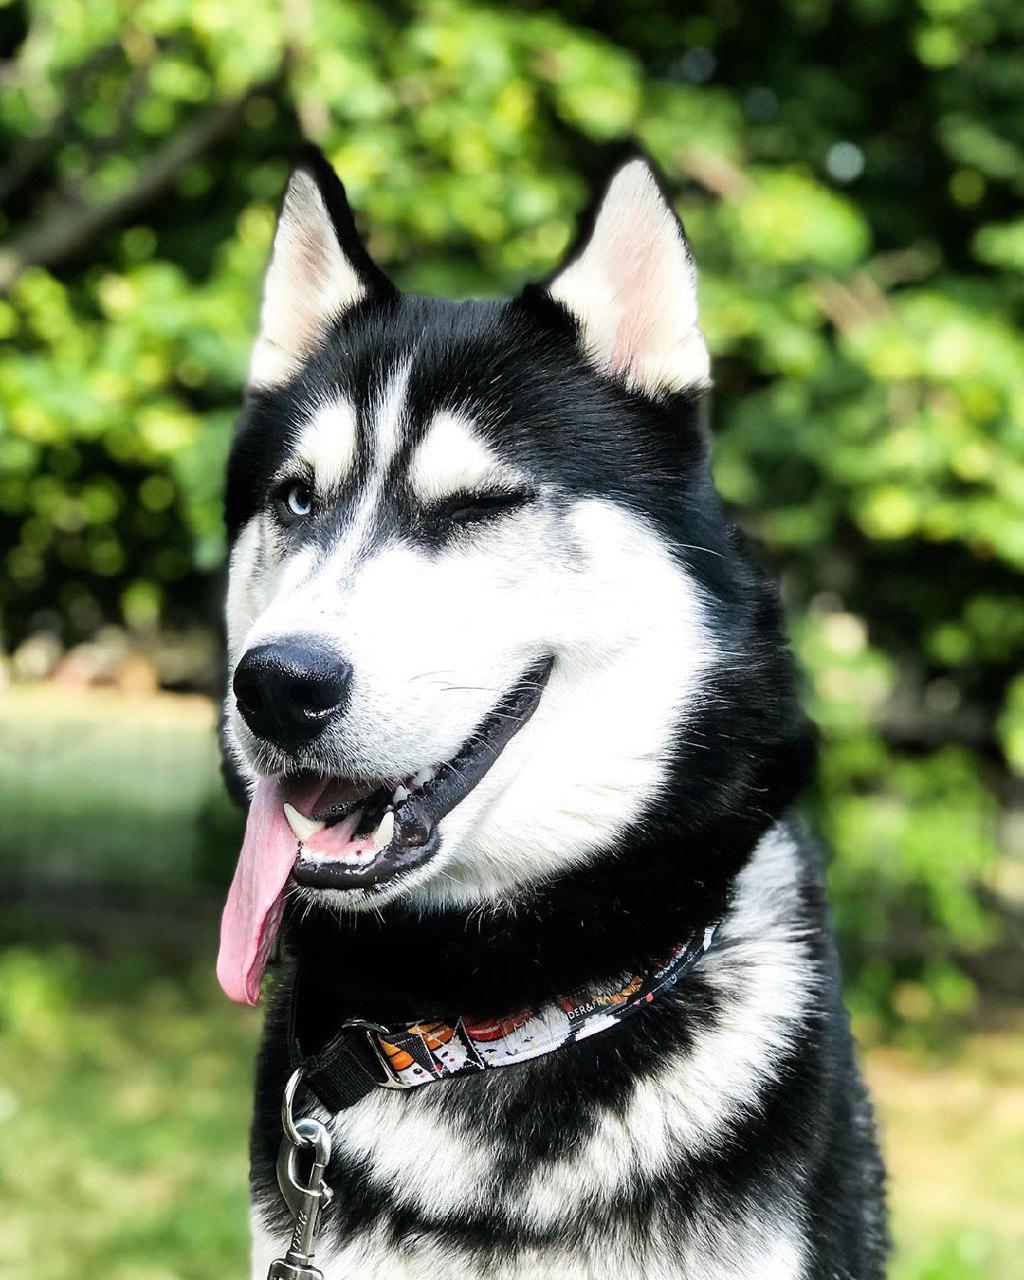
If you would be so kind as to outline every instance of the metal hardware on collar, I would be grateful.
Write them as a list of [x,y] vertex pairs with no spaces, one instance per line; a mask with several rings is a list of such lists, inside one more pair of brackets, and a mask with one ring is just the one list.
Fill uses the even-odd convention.
[[295,1094],[303,1076],[302,1069],[297,1069],[292,1074],[286,1084],[283,1097],[281,1114],[282,1128],[287,1140],[297,1147],[308,1145],[309,1139],[305,1138],[294,1121],[293,1114],[293,1109]]
[[380,1043],[379,1037],[386,1037],[391,1034],[384,1025],[371,1021],[362,1019],[351,1019],[341,1024],[341,1030],[356,1029],[365,1031],[369,1044],[385,1074],[385,1079],[378,1082],[380,1087],[399,1090],[403,1090],[413,1087],[400,1079]]
[[[293,1219],[293,1231],[290,1244],[285,1256],[272,1262],[266,1280],[323,1280],[322,1272],[313,1265],[313,1254],[321,1211],[334,1195],[323,1177],[330,1158],[331,1140],[326,1126],[318,1120],[307,1118],[295,1122],[291,1114],[291,1105],[301,1072],[294,1072],[286,1087],[282,1113],[285,1129],[277,1163],[277,1175],[280,1189]],[[308,1175],[303,1179],[299,1173],[299,1152],[312,1147],[312,1164]]]

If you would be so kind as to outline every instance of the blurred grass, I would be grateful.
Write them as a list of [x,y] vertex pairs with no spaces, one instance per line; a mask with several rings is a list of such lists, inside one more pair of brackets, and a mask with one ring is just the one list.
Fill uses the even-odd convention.
[[0,1227],[4,1249],[3,1274],[13,1280],[204,1280],[245,1274],[247,1224],[245,1175],[246,1145],[256,1019],[240,1015],[215,994],[207,974],[159,972],[137,957],[106,966],[68,950],[44,952],[14,947],[0,958]]
[[1021,1275],[1024,1252],[1024,1026],[1007,1026],[1000,1031],[979,1034],[963,1042],[954,1055],[934,1060],[904,1051],[876,1048],[866,1054],[867,1073],[882,1124],[898,1253],[891,1280],[1010,1280]]
[[[230,1006],[213,982],[211,953],[199,968],[162,969],[134,955],[108,963],[69,949],[10,948],[0,956],[0,1227],[4,1246],[3,1275],[11,1280],[225,1280],[246,1275],[247,1230],[245,1168],[256,1016]],[[884,1126],[898,1252],[891,1280],[1015,1280],[1024,1248],[1024,1040],[1019,1030],[984,1036],[941,1063],[893,1049],[868,1053],[868,1070]]]
[[213,707],[206,698],[175,695],[136,697],[100,690],[81,691],[52,684],[8,688],[0,699],[0,794],[4,795],[5,815],[0,824],[0,875],[21,874],[28,856],[33,870],[49,880],[130,884],[154,881],[185,885],[192,879],[203,833],[196,818],[219,791]]
[[53,683],[7,688],[0,699],[0,793],[5,799],[0,821],[0,880],[75,887],[81,885],[190,890],[197,881],[228,882],[237,846],[240,818],[228,799],[219,776],[214,706],[206,697],[175,694],[126,695],[115,690],[66,688]]

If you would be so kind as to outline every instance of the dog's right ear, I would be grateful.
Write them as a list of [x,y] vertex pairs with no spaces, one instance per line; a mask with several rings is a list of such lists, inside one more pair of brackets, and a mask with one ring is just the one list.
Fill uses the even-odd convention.
[[342,183],[321,151],[309,144],[302,151],[289,180],[280,211],[271,254],[264,281],[259,332],[250,361],[248,383],[250,389],[273,387],[290,379],[317,344],[327,324],[371,294],[394,294],[393,286],[373,262],[359,238]]
[[585,221],[580,242],[546,286],[548,294],[575,319],[584,353],[601,372],[649,395],[704,390],[710,383],[708,350],[699,326],[695,266],[684,232],[650,161],[636,153],[618,167]]

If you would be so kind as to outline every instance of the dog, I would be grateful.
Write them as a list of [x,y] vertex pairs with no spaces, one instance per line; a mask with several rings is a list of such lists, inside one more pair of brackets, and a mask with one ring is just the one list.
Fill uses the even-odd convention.
[[227,688],[221,726],[226,763],[249,809],[244,844],[223,919],[218,975],[229,996],[254,1004],[273,948],[281,960],[268,1000],[251,1139],[253,1278],[286,1252],[292,1224],[274,1173],[282,1136],[281,1102],[299,1043],[310,1061],[356,1020],[352,1043],[376,1027],[381,1086],[336,1109],[300,1086],[295,1113],[324,1123],[333,1145],[314,1262],[329,1280],[451,1276],[544,1280],[876,1280],[888,1252],[882,1163],[841,997],[820,856],[793,808],[814,767],[814,732],[801,709],[775,587],[726,513],[711,480],[705,406],[711,379],[690,248],[654,166],[638,152],[619,161],[558,270],[512,299],[453,302],[399,293],[360,241],[341,182],[319,151],[304,150],[286,187],[266,276],[245,404],[228,463]]

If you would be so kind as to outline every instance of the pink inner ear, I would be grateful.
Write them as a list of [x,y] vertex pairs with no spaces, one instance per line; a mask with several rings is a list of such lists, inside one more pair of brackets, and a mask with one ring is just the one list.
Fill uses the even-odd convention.
[[549,290],[581,323],[581,336],[589,357],[604,372],[651,391],[707,385],[709,372],[707,353],[697,323],[695,274],[683,234],[650,169],[637,159],[626,164],[610,183],[586,247],[556,276]]
[[649,339],[651,326],[647,303],[648,292],[659,287],[655,275],[653,246],[648,243],[622,244],[616,259],[616,293],[621,302],[621,319],[617,327],[610,365],[613,375],[620,375],[635,365],[639,354]]

